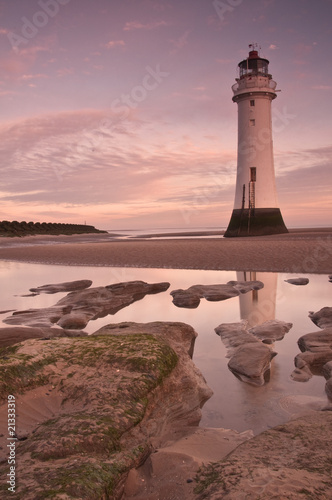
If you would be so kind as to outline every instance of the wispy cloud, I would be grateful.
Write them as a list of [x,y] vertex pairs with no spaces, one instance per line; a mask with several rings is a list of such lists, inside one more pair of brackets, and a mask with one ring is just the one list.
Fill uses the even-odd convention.
[[160,21],[154,21],[149,23],[145,23],[145,24],[138,21],[134,21],[126,22],[125,26],[123,27],[124,31],[141,30],[153,30],[158,28],[162,26],[166,26],[169,24],[168,23],[162,20]]
[[312,89],[317,90],[331,90],[332,88],[332,86],[330,85],[315,85],[311,87]]
[[125,42],[122,40],[111,40],[106,44],[106,48],[111,49],[115,48],[116,47],[123,47],[125,46]]

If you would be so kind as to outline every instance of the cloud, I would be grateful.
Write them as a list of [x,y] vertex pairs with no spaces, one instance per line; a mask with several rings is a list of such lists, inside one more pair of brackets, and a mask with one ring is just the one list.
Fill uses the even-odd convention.
[[125,42],[122,40],[111,40],[106,44],[106,48],[111,49],[119,46],[121,47],[125,46]]
[[22,75],[20,79],[26,81],[32,80],[34,79],[47,78],[49,77],[45,74],[37,73],[39,74],[26,74]]
[[[212,200],[217,200],[219,192],[231,190],[234,181],[233,168],[235,152],[221,154],[217,148],[201,149],[189,137],[161,144],[151,130],[150,125],[143,124],[133,115],[123,122],[118,114],[92,110],[85,110],[78,112],[62,113],[38,117],[0,127],[0,139],[3,146],[0,156],[2,171],[2,192],[1,202],[16,211],[16,205],[25,206],[25,211],[38,204],[42,214],[51,206],[60,209],[66,204],[76,207],[86,207],[97,212],[97,207],[123,214],[163,210],[192,207],[193,198],[202,205],[207,196]],[[145,142],[147,136],[151,142]]]
[[269,47],[270,50],[277,50],[278,48],[278,46],[274,44],[271,44]]
[[146,30],[153,30],[158,28],[162,26],[166,26],[169,24],[164,21],[156,21],[149,23],[144,24],[138,21],[132,21],[130,22],[126,22],[126,23],[123,29],[125,30],[123,31],[141,30],[139,29]]
[[332,88],[332,86],[330,85],[315,85],[311,87],[312,89],[317,90],[331,90]]

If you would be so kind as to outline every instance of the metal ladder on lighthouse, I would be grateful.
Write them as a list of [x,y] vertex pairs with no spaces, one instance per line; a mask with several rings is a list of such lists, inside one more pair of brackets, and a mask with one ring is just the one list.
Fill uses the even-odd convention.
[[254,181],[250,181],[249,184],[249,204],[248,223],[248,233],[249,235],[250,227],[250,222],[251,218],[255,213],[255,183]]

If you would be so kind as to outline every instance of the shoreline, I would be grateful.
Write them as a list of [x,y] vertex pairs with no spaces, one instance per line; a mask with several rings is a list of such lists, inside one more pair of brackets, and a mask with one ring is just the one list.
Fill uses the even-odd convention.
[[332,227],[323,229],[296,230],[286,234],[243,238],[217,238],[213,236],[206,238],[184,237],[184,233],[178,233],[178,238],[147,238],[137,237],[128,239],[114,238],[111,233],[90,235],[56,236],[31,236],[23,238],[0,238],[0,260],[57,265],[152,268],[190,269],[203,270],[230,270],[322,274],[332,274]]

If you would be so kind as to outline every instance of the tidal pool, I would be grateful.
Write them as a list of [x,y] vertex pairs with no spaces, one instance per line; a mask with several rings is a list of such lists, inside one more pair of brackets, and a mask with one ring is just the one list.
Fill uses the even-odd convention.
[[[168,281],[171,285],[168,291],[154,295],[149,295],[112,315],[90,322],[85,330],[90,334],[105,324],[127,321],[141,322],[162,321],[180,321],[191,325],[198,332],[193,359],[215,394],[202,407],[201,426],[230,428],[240,431],[251,429],[257,433],[286,421],[292,416],[313,409],[321,408],[329,404],[325,391],[325,380],[323,376],[314,375],[307,383],[294,382],[290,376],[294,368],[294,357],[300,352],[297,343],[298,338],[307,333],[319,330],[308,317],[308,311],[317,311],[325,306],[331,306],[332,285],[328,280],[328,276],[307,274],[309,285],[297,286],[284,282],[289,278],[305,276],[299,275],[253,272],[213,271],[161,269],[42,265],[0,261],[1,292],[0,303],[0,326],[9,326],[1,322],[12,313],[7,310],[19,310],[52,306],[66,293],[23,297],[32,287],[81,279],[93,280],[92,286],[103,286],[115,283],[136,280],[155,282]],[[293,327],[283,340],[277,342],[272,346],[277,355],[272,361],[270,381],[261,387],[252,386],[237,379],[228,369],[227,351],[220,338],[214,331],[218,324],[236,322],[246,319],[253,326],[270,319],[276,319],[293,323]],[[243,279],[249,280],[256,279],[264,282],[264,288],[220,302],[209,302],[203,299],[197,309],[178,308],[172,302],[170,291],[180,288],[184,289],[195,284],[220,284]]]

